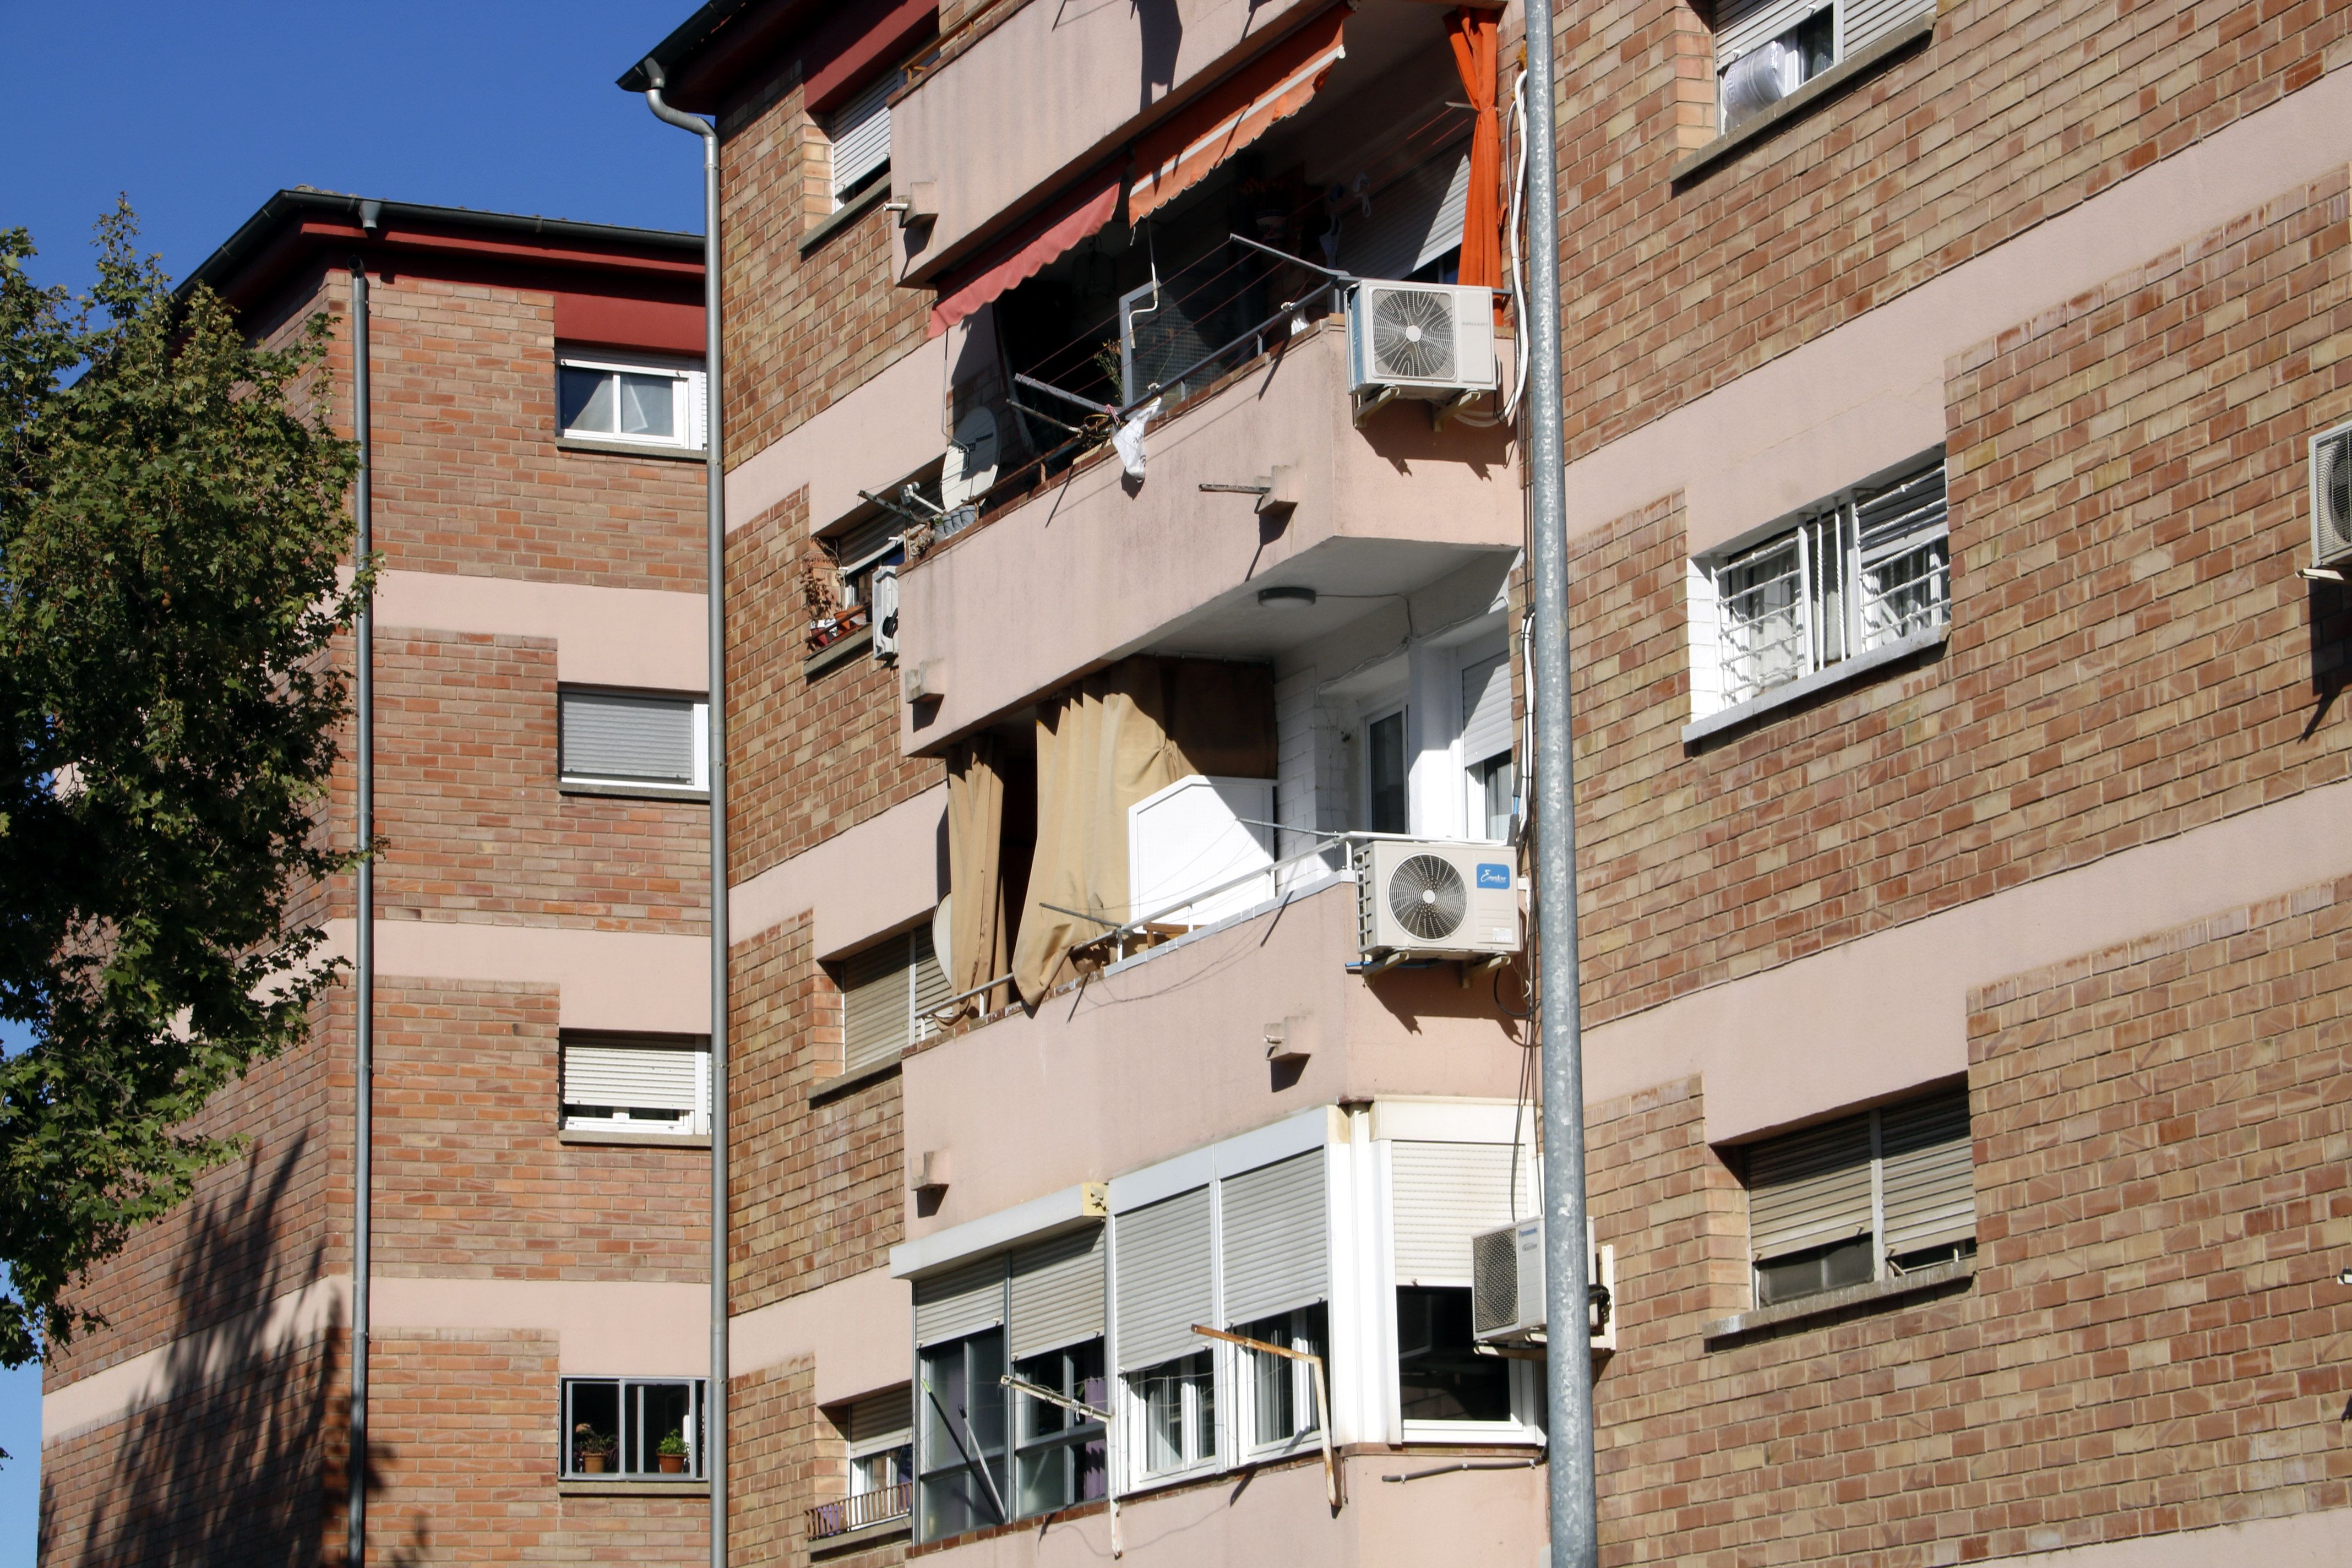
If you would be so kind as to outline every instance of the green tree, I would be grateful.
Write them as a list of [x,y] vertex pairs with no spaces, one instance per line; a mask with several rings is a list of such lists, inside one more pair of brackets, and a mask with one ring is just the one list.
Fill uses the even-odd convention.
[[193,1131],[187,1124],[221,1086],[303,1038],[312,1006],[339,967],[318,953],[323,932],[298,919],[295,897],[341,865],[319,826],[347,696],[328,648],[357,606],[336,570],[353,537],[344,502],[357,458],[327,425],[319,371],[329,338],[323,317],[281,351],[247,343],[221,301],[202,287],[177,300],[153,258],[139,258],[128,204],[99,224],[99,281],[86,299],[33,285],[24,268],[35,250],[24,229],[0,233],[0,733],[12,764],[0,773],[0,1017],[29,1026],[32,1043],[0,1062],[0,1363],[20,1365],[96,1321],[69,1300],[73,1280],[120,1247],[131,1230],[185,1200],[201,1173],[237,1156],[238,1142]]

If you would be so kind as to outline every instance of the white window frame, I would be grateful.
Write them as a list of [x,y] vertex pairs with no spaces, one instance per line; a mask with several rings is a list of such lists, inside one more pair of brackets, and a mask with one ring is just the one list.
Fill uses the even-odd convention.
[[1478,757],[1469,756],[1466,732],[1472,716],[1462,679],[1472,667],[1487,659],[1501,658],[1501,674],[1507,688],[1510,678],[1508,637],[1500,632],[1462,644],[1455,649],[1447,673],[1454,708],[1450,745],[1454,774],[1461,780],[1462,838],[1475,841],[1488,840],[1483,784],[1474,769],[1496,756],[1509,754],[1514,771],[1513,797],[1517,798],[1518,784],[1516,773],[1518,760],[1515,731],[1507,751]]
[[[1940,448],[1883,471],[1689,561],[1686,587],[1693,727],[1684,733],[1687,742],[1747,713],[1761,711],[1903,657],[1948,635],[1952,615],[1948,509],[1943,488],[1944,458]],[[1753,609],[1770,583],[1787,584],[1787,610],[1775,614],[1783,628],[1768,642],[1754,632],[1767,618]],[[1788,565],[1767,582],[1734,587],[1730,574],[1757,567],[1784,551]],[[1917,604],[1888,605],[1914,585],[1925,585]],[[1888,583],[1873,577],[1876,570],[1911,571],[1917,574]],[[1780,668],[1761,676],[1754,667],[1769,660]]]
[[[1126,1458],[1122,1492],[1164,1486],[1213,1474],[1230,1468],[1225,1436],[1230,1427],[1230,1390],[1233,1380],[1224,1344],[1203,1341],[1201,1349],[1173,1360],[1118,1375],[1122,1449]],[[1189,1376],[1182,1390],[1181,1415],[1193,1456],[1171,1468],[1154,1470],[1148,1468],[1150,1446],[1149,1397],[1143,1386],[1153,1375],[1197,1359],[1205,1361],[1210,1410],[1202,1415],[1197,1376]]]
[[[618,688],[565,685],[559,687],[558,706],[559,785],[567,790],[683,799],[708,798],[709,784],[709,711],[707,698],[662,691]],[[564,763],[562,697],[569,694],[603,695],[677,704],[688,710],[692,739],[692,782],[684,785],[673,785],[649,780],[604,776],[572,771]]]
[[[827,148],[827,184],[831,211],[839,212],[845,205],[845,190],[852,184],[863,188],[877,179],[887,180],[891,163],[892,144],[887,98],[906,83],[907,70],[902,67],[882,72],[824,114],[823,131]],[[861,109],[882,119],[880,156],[856,172],[855,175],[845,181],[840,170],[835,151],[839,144],[843,120],[852,111]]]
[[[1276,1358],[1240,1346],[1234,1346],[1233,1431],[1244,1464],[1282,1458],[1319,1448],[1323,1423],[1329,1416],[1319,1409],[1312,1364],[1290,1358]],[[1270,1440],[1258,1437],[1259,1382],[1262,1372],[1287,1380],[1296,1425],[1289,1434]],[[1273,1315],[1291,1320],[1280,1337],[1267,1341],[1292,1348],[1309,1348],[1325,1358],[1328,1370],[1331,1355],[1331,1306],[1328,1300],[1318,1304],[1323,1309],[1324,1327],[1321,1343],[1309,1346],[1298,1331],[1297,1321],[1314,1310],[1314,1305]],[[1234,1323],[1231,1331],[1247,1334],[1252,1323]]]
[[[705,373],[699,359],[617,353],[608,351],[558,352],[556,364],[559,434],[567,440],[675,451],[703,451],[706,440]],[[561,426],[562,373],[567,370],[593,372],[607,375],[667,376],[678,383],[673,393],[673,406],[678,414],[678,429],[670,437],[656,437]]]
[[626,1107],[609,1117],[571,1115],[561,1097],[564,1089],[565,1066],[560,1053],[558,1065],[559,1114],[562,1131],[623,1132],[644,1137],[708,1137],[710,1131],[711,1088],[711,1050],[707,1037],[698,1037],[700,1045],[689,1040],[630,1039],[625,1037],[583,1033],[559,1037],[559,1053],[583,1047],[614,1049],[640,1048],[650,1051],[691,1052],[695,1058],[695,1105],[687,1117],[640,1121],[631,1119]]
[[[1366,831],[1414,833],[1420,818],[1415,809],[1414,773],[1418,753],[1413,724],[1414,709],[1402,691],[1363,706],[1356,731],[1359,750],[1357,785],[1361,805],[1358,826]],[[1371,735],[1373,726],[1392,718],[1399,720],[1405,804],[1405,822],[1402,829],[1375,829],[1372,826],[1373,804],[1373,752]]]

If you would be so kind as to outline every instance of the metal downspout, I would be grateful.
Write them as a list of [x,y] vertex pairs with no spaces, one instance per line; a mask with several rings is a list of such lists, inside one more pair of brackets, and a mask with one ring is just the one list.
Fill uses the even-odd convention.
[[1551,1568],[1593,1568],[1597,1562],[1597,1511],[1590,1359],[1586,1332],[1590,1263],[1587,1237],[1570,667],[1552,0],[1536,0],[1526,7],[1528,268],[1531,300],[1523,330],[1530,360],[1526,455],[1532,479],[1529,562],[1534,615],[1535,807],[1540,993],[1549,1435],[1549,1523]]
[[705,221],[708,671],[708,739],[710,826],[710,1123],[711,1160],[709,1377],[705,1418],[705,1466],[710,1486],[709,1562],[711,1568],[725,1568],[727,1558],[727,1430],[729,1349],[727,1271],[728,1196],[727,1125],[728,921],[724,597],[725,501],[722,461],[719,188],[719,140],[714,124],[669,106],[661,95],[667,79],[660,65],[649,57],[644,63],[646,101],[656,118],[702,137],[704,148]]
[[[362,596],[356,616],[354,699],[357,735],[355,908],[354,1214],[352,1238],[352,1355],[346,1472],[347,1496],[346,1565],[358,1568],[365,1563],[368,1381],[371,1319],[373,1082],[374,969],[373,600]],[[363,258],[356,254],[350,258],[354,433],[359,455],[354,493],[354,567],[364,567],[373,551],[369,280]],[[377,203],[362,204],[362,227],[372,233],[379,221]]]

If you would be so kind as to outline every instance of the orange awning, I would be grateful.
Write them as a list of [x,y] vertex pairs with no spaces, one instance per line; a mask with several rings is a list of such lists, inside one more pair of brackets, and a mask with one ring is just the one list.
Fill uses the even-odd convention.
[[934,337],[1032,276],[1104,226],[1117,210],[1121,181],[1116,170],[1101,173],[1065,195],[1033,224],[983,255],[982,258],[959,272],[930,311],[929,333]]
[[1134,223],[1192,186],[1275,124],[1305,108],[1344,52],[1341,31],[1349,7],[1339,5],[1285,37],[1137,142],[1135,180],[1129,195],[1129,220]]

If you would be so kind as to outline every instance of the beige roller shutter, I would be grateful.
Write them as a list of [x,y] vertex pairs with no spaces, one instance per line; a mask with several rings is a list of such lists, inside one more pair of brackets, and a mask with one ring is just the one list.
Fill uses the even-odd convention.
[[1012,1255],[1010,1352],[1017,1359],[1099,1338],[1103,1334],[1107,1252],[1103,1226],[1094,1226]]
[[911,1389],[903,1385],[896,1389],[857,1399],[843,1408],[839,1425],[845,1438],[853,1447],[883,1443],[894,1438],[904,1439],[912,1427]]
[[1896,1256],[1972,1239],[1975,1234],[1972,1147],[1967,1091],[1964,1088],[1887,1109],[1881,1113],[1882,1198],[1886,1253]]
[[1748,1158],[1752,1257],[1759,1263],[1871,1232],[1873,1226],[1871,1117],[1864,1115],[1843,1119],[1750,1146]]
[[850,956],[843,964],[845,1071],[854,1071],[895,1058],[912,1039],[908,936],[900,933]]
[[1204,1186],[1113,1217],[1118,1371],[1124,1372],[1156,1365],[1206,1347],[1206,1342],[1190,1331],[1194,1324],[1214,1326],[1210,1193]]
[[1462,732],[1461,758],[1465,767],[1472,767],[1513,748],[1510,679],[1507,654],[1498,654],[1473,662],[1462,670],[1464,723]]
[[916,1332],[919,1345],[929,1345],[963,1337],[1000,1324],[1004,1319],[1006,1258],[1001,1254],[973,1264],[914,1283]]
[[928,922],[910,932],[913,953],[913,1016],[909,1030],[911,1040],[919,1042],[938,1033],[938,1026],[930,1016],[953,994],[943,967],[936,956],[931,928]]
[[1402,1285],[1468,1287],[1472,1282],[1471,1237],[1507,1225],[1531,1213],[1531,1156],[1521,1147],[1517,1162],[1519,1194],[1516,1215],[1512,1200],[1513,1149],[1511,1145],[1399,1141],[1391,1144],[1392,1212],[1396,1283]]
[[1223,1318],[1228,1327],[1327,1299],[1329,1277],[1324,1153],[1318,1149],[1223,1180],[1221,1194],[1223,1247]]
[[1774,38],[1824,7],[1822,0],[1725,0],[1716,10],[1716,64],[1718,72],[1761,44]]
[[1843,59],[1857,54],[1908,20],[1934,13],[1934,0],[1840,0],[1837,26],[1840,35],[1837,58]]

